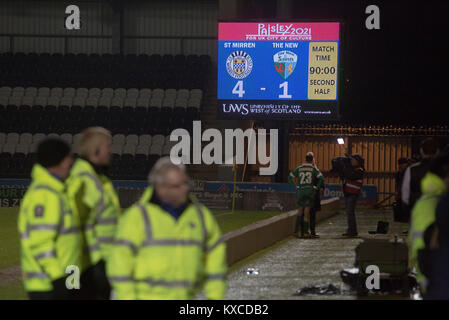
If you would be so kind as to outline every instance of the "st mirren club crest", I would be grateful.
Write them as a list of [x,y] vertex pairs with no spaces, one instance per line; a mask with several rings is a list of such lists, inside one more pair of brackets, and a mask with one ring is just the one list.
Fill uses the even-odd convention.
[[236,79],[242,79],[246,77],[251,73],[253,65],[252,59],[250,55],[243,51],[233,51],[228,57],[226,61],[226,70],[230,76]]

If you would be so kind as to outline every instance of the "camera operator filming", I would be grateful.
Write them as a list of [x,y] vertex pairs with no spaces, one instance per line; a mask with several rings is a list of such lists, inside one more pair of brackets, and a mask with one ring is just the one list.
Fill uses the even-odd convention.
[[362,187],[365,169],[364,168],[364,159],[358,154],[349,155],[345,153],[345,157],[337,157],[332,160],[332,171],[337,172],[342,180],[342,190],[344,194],[348,227],[346,232],[341,236],[348,237],[354,237],[358,236],[355,212],[356,203]]

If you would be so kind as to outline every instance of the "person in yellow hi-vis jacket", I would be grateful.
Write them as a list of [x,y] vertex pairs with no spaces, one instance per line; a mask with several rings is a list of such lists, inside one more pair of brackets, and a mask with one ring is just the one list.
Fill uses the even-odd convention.
[[191,299],[203,288],[207,299],[224,299],[226,291],[226,275],[227,271],[226,254],[226,246],[222,239],[218,224],[209,210],[190,195],[188,178],[183,165],[174,165],[167,156],[158,160],[150,172],[149,181],[151,185],[144,193],[140,200],[127,210],[120,219],[112,252],[107,264],[107,274],[114,291],[116,299]]
[[37,162],[34,166],[31,173],[32,181],[24,197],[19,211],[18,224],[21,241],[21,263],[24,286],[31,300],[70,299],[75,299],[78,292],[75,278],[73,284],[68,277],[81,264],[81,231],[79,219],[71,209],[67,195],[64,180],[68,177],[73,160],[69,145],[58,139],[47,139],[40,143],[37,150]]
[[110,285],[105,274],[105,265],[109,255],[116,230],[119,215],[121,210],[119,200],[111,182],[107,175],[108,167],[111,160],[112,146],[111,148],[112,139],[108,130],[100,127],[92,127],[86,129],[82,132],[76,147],[79,157],[73,165],[68,183],[68,192],[72,205],[80,217],[84,232],[84,243],[85,251],[82,268],[81,287],[82,294],[85,299],[101,299],[106,300],[110,298]]

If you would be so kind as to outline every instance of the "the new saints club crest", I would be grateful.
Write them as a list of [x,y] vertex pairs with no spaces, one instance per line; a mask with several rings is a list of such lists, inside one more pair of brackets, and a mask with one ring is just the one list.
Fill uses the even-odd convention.
[[250,55],[243,51],[233,51],[228,57],[226,61],[226,70],[230,76],[236,79],[242,79],[246,77],[251,73],[253,65],[252,59]]
[[293,72],[296,66],[297,60],[297,55],[294,53],[290,51],[280,51],[276,53],[273,55],[274,66],[277,72],[283,79],[287,79]]

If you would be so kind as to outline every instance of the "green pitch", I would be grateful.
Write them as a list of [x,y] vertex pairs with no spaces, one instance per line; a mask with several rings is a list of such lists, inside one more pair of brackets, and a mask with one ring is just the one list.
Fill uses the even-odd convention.
[[[26,295],[20,280],[11,280],[11,276],[8,276],[8,272],[18,272],[11,270],[20,265],[20,250],[19,235],[17,229],[17,223],[18,207],[0,207],[0,300],[9,299],[27,299]],[[223,234],[243,227],[260,220],[266,219],[281,213],[282,212],[264,211],[236,211],[232,214],[230,210],[214,210],[213,212],[220,226]]]

